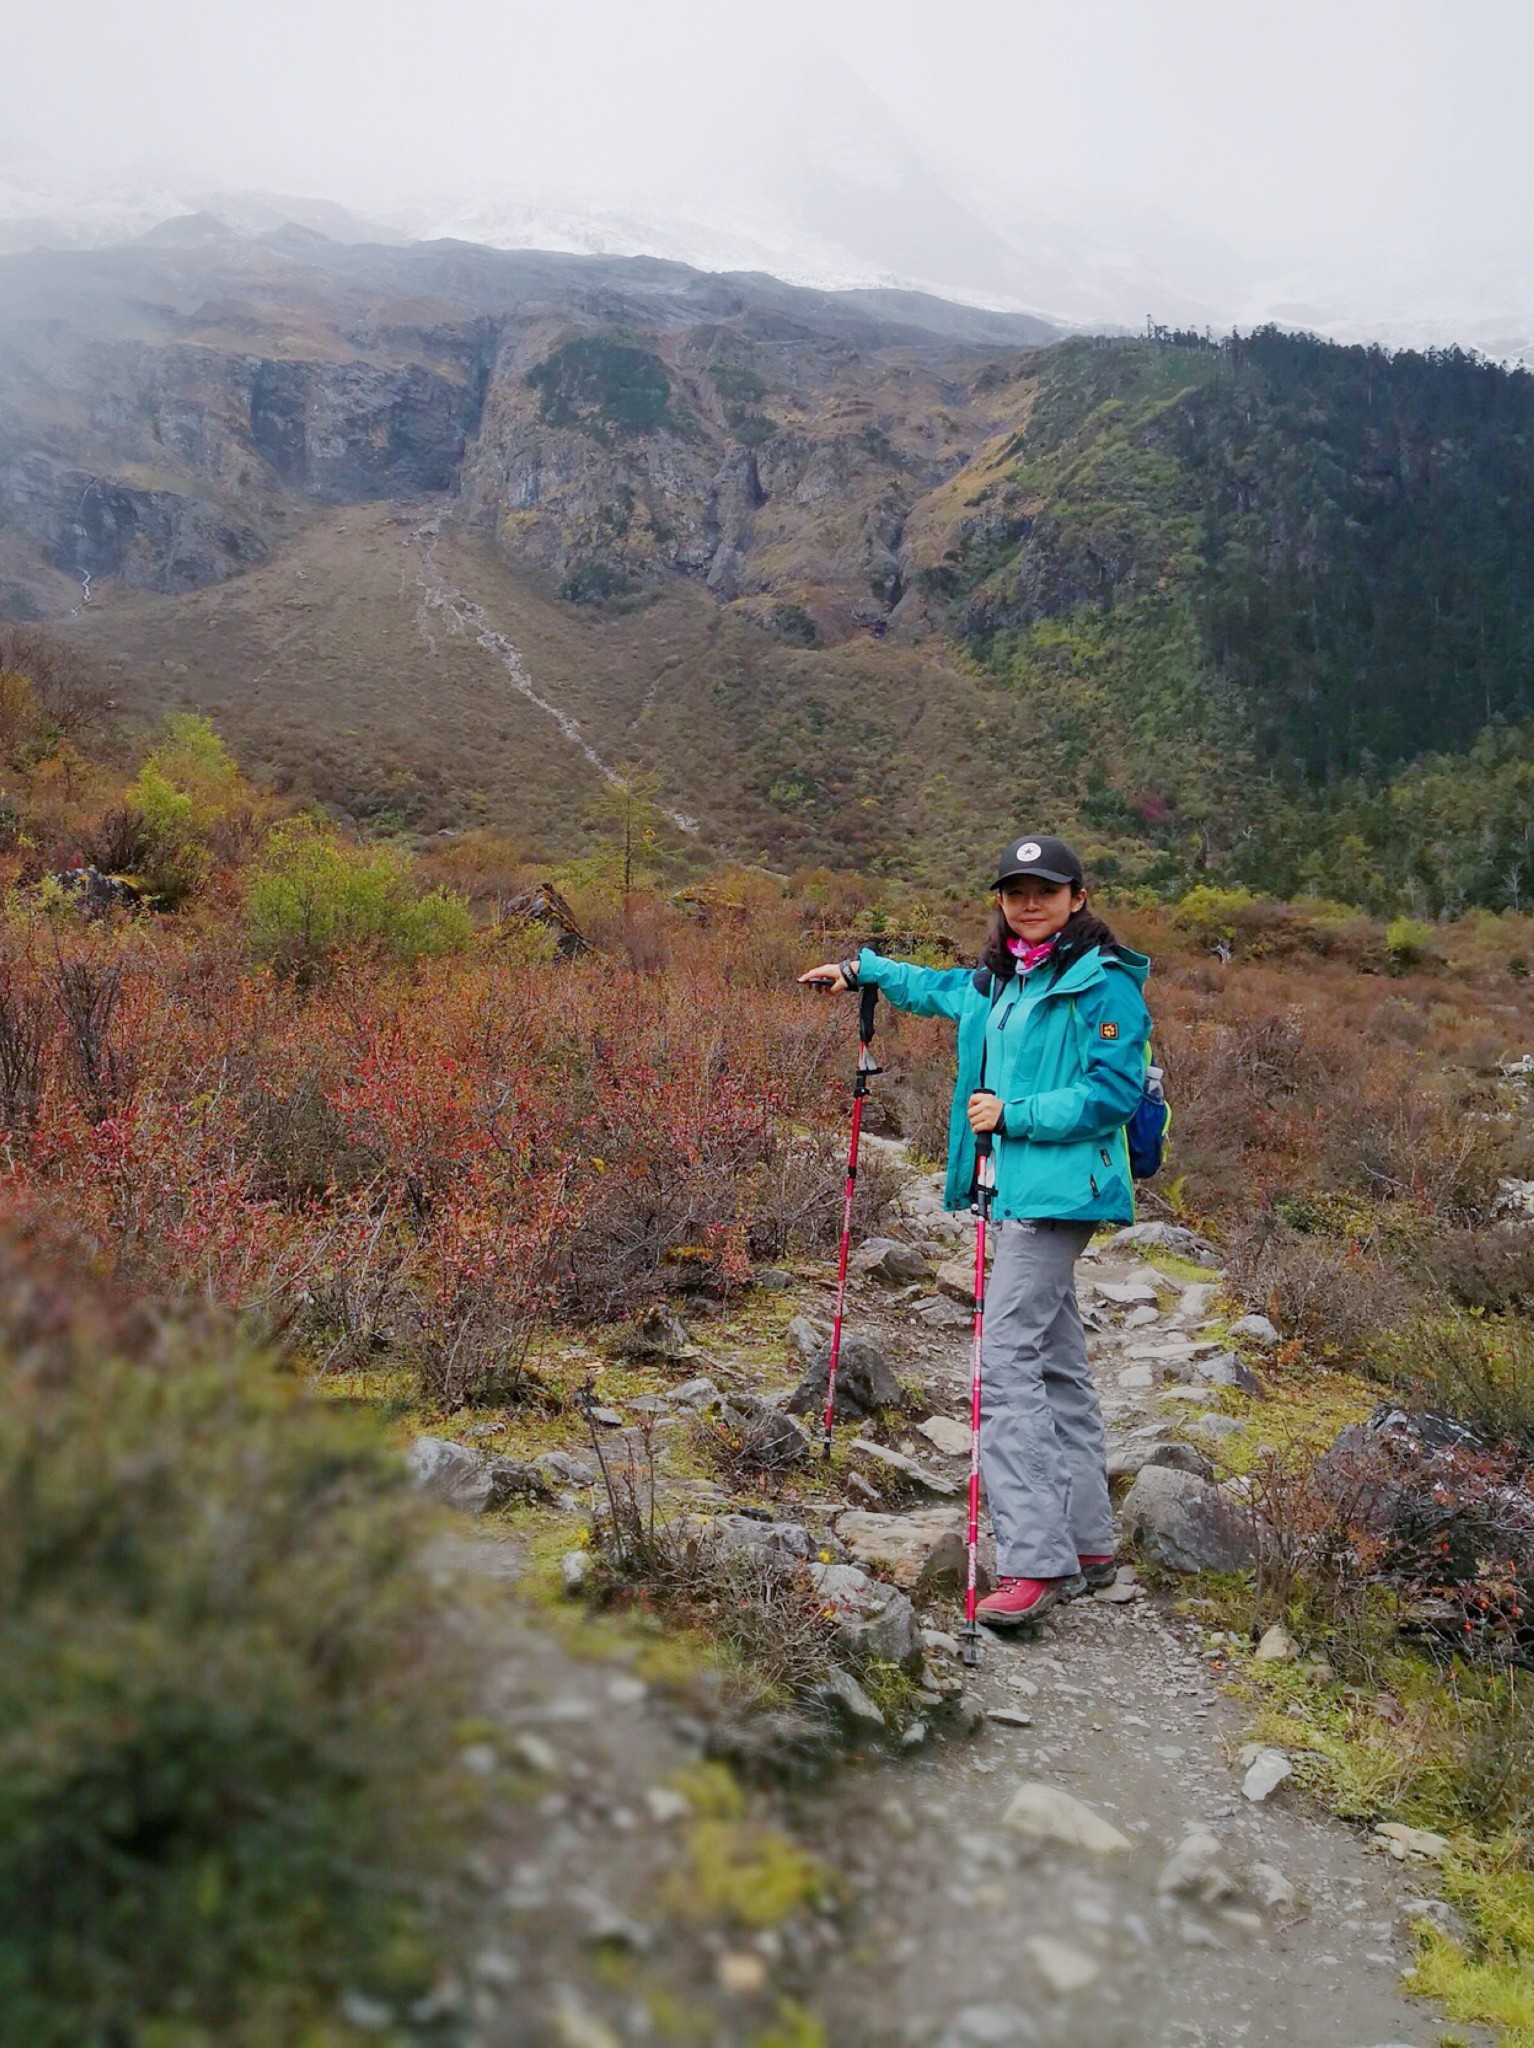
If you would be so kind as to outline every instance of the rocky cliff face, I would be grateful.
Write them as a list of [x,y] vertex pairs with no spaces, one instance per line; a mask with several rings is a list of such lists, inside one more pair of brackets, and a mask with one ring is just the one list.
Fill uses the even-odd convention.
[[671,264],[609,264],[472,250],[358,250],[287,238],[5,259],[0,300],[0,527],[37,561],[36,601],[59,602],[43,568],[173,592],[222,580],[262,560],[306,504],[461,493],[465,510],[511,560],[577,603],[608,602],[683,575],[799,644],[908,616],[914,563],[906,532],[912,507],[959,468],[997,409],[971,386],[1000,352],[987,315],[983,345],[964,341],[961,309],[938,307],[928,327],[910,294],[881,319],[876,294],[807,294],[763,280],[709,279]]
[[423,322],[409,305],[372,322],[344,304],[318,319],[291,275],[275,305],[195,297],[195,286],[219,282],[214,253],[203,252],[203,276],[190,253],[176,258],[16,258],[6,265],[14,287],[0,312],[0,522],[55,569],[174,593],[220,580],[260,562],[306,501],[336,502],[440,493],[452,488],[481,407],[490,341],[482,322]]

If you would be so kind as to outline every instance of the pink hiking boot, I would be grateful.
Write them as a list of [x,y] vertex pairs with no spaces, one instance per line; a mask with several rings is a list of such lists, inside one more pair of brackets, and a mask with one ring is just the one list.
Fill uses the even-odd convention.
[[1070,1597],[1071,1591],[1080,1583],[1079,1574],[1045,1580],[1023,1577],[1000,1577],[994,1591],[977,1604],[976,1615],[978,1620],[993,1628],[1003,1628],[1025,1625],[1036,1620],[1056,1604]]

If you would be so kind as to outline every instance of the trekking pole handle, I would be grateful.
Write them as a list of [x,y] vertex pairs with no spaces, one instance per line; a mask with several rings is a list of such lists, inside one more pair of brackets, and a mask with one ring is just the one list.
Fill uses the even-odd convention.
[[859,1017],[859,1039],[861,1045],[867,1046],[874,1036],[876,1011],[879,991],[876,986],[868,985],[860,988]]

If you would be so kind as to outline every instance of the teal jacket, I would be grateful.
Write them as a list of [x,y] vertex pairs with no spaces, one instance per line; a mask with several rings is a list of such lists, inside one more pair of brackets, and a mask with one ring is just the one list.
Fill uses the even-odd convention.
[[1141,991],[1150,967],[1147,957],[1125,950],[1105,955],[1094,947],[1052,981],[1046,968],[1007,979],[992,995],[988,975],[963,968],[940,970],[889,960],[864,947],[857,962],[860,984],[876,986],[895,1007],[918,1015],[950,1017],[957,1022],[957,1076],[951,1111],[945,1206],[955,1211],[971,1202],[977,1156],[965,1109],[970,1095],[982,1086],[1003,1099],[1004,1115],[995,1152],[995,1217],[1127,1222],[1135,1216],[1125,1125],[1142,1096],[1151,1022]]

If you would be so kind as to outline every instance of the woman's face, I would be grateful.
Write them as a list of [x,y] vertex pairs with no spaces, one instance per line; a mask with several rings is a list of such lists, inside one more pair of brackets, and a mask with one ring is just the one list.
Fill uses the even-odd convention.
[[1031,945],[1043,943],[1061,930],[1072,913],[1086,903],[1086,891],[1073,891],[1068,884],[1058,884],[1030,876],[1009,880],[998,892],[1001,907],[1008,926],[1014,935]]

